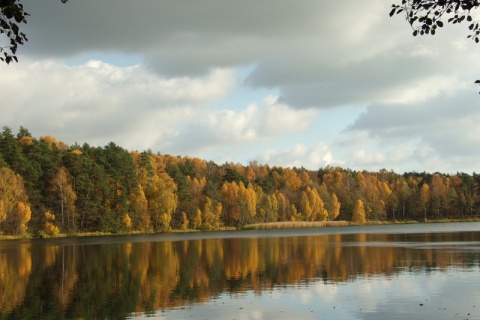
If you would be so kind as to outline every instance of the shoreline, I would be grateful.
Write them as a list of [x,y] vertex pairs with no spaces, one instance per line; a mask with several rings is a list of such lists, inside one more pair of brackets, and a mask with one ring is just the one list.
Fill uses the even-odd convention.
[[340,228],[357,226],[380,225],[401,225],[406,224],[441,223],[479,222],[480,218],[470,218],[468,219],[447,219],[420,221],[415,220],[397,221],[367,221],[363,223],[357,223],[349,221],[288,221],[250,224],[240,228],[228,227],[212,230],[173,230],[166,232],[155,232],[151,231],[139,232],[141,231],[112,233],[108,232],[87,232],[65,233],[52,236],[36,236],[32,234],[28,234],[15,236],[5,235],[0,235],[0,241],[30,239],[49,239],[82,237],[80,238],[97,237],[119,236],[140,235],[170,235],[185,233],[185,234],[194,233],[216,233],[218,232],[233,231],[280,230],[299,229],[332,228]]

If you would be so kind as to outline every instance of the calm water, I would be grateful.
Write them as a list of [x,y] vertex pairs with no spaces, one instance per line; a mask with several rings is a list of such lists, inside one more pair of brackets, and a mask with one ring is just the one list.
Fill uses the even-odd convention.
[[457,223],[331,228],[271,231],[227,232],[217,233],[81,238],[42,240],[0,241],[0,319],[303,319],[480,319],[480,223]]

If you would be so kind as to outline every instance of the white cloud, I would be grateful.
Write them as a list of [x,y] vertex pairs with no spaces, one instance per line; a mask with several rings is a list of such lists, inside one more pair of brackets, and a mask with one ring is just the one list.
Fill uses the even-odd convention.
[[282,138],[291,134],[306,131],[309,127],[317,111],[313,110],[295,110],[284,104],[277,103],[275,97],[269,95],[260,104],[252,103],[241,111],[237,111],[226,109],[215,111],[204,110],[199,112],[187,122],[178,127],[178,135],[175,139],[177,151],[186,152],[190,151],[195,153],[218,148],[236,146],[240,148],[256,143]]
[[333,164],[334,162],[333,156],[329,146],[322,142],[312,148],[310,148],[302,144],[296,144],[293,148],[280,150],[271,149],[265,150],[262,154],[258,156],[262,163],[266,163],[272,165],[277,165],[285,167],[298,167],[296,168],[304,167],[309,169],[313,169]]
[[[199,78],[187,77],[164,78],[150,72],[140,65],[125,67],[117,67],[100,61],[90,61],[83,65],[71,67],[55,61],[45,61],[33,62],[26,60],[20,64],[10,66],[0,65],[3,76],[0,80],[0,86],[9,94],[4,97],[4,104],[15,107],[0,109],[0,116],[11,126],[23,126],[42,134],[52,134],[70,143],[83,139],[90,143],[127,142],[128,147],[142,147],[153,135],[157,140],[170,125],[195,114],[195,109],[205,104],[214,102],[226,96],[231,89],[234,82],[234,71],[226,69],[215,69],[207,76]],[[129,144],[130,134],[136,138]]]
[[387,91],[385,99],[380,99],[379,103],[398,104],[406,104],[411,105],[424,102],[443,94],[452,95],[460,91],[465,91],[471,85],[455,76],[448,76],[428,76],[423,79],[419,79]]

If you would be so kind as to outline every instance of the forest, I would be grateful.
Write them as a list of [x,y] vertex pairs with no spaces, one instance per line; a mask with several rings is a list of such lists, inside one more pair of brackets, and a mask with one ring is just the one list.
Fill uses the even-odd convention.
[[3,127],[0,137],[0,235],[26,235],[44,237],[66,234],[95,232],[118,233],[141,232],[166,232],[174,230],[215,230],[229,228],[242,228],[250,224],[287,221],[350,221],[358,223],[373,222],[459,220],[477,219],[480,213],[480,175],[463,173],[450,174],[418,172],[398,173],[384,169],[377,172],[359,171],[330,166],[313,171],[302,168],[284,168],[251,162],[247,166],[233,163],[218,164],[197,158],[167,155],[150,151],[129,151],[111,142],[103,147],[74,144],[69,146],[51,136],[33,137],[26,128],[21,126],[16,136],[9,127]]

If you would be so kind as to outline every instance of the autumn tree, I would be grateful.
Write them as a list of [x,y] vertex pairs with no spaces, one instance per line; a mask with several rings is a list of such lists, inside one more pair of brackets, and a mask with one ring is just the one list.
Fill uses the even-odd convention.
[[307,170],[301,170],[299,177],[301,181],[301,187],[305,188],[307,186],[312,186],[314,183]]
[[278,220],[279,205],[275,194],[268,194],[262,193],[260,196],[259,201],[257,201],[257,211],[258,221],[263,222],[274,222]]
[[240,215],[240,225],[242,226],[253,222],[256,214],[257,204],[257,197],[256,193],[251,184],[247,187],[240,181],[239,189],[239,193]]
[[52,181],[52,187],[54,194],[55,199],[58,205],[56,206],[60,214],[60,225],[62,230],[75,231],[76,227],[76,221],[75,202],[77,197],[68,178],[68,173],[66,168],[62,166],[58,170],[56,175]]
[[237,183],[233,181],[234,182],[226,182],[221,186],[220,190],[222,205],[223,214],[224,222],[228,225],[232,226],[233,225],[237,225],[239,221],[240,215],[240,207],[238,201],[238,187]]
[[212,205],[212,200],[208,197],[206,197],[204,205],[202,212],[202,229],[204,229],[209,230],[214,228],[215,220],[215,216],[214,211]]
[[459,176],[455,175],[447,177],[446,184],[446,206],[449,213],[450,217],[459,218],[463,216],[465,211],[466,203],[466,198],[462,189],[461,186],[463,183]]
[[430,188],[428,184],[426,183],[424,183],[420,189],[420,205],[423,210],[424,218],[425,222],[427,219],[427,212],[428,206],[430,199]]
[[154,230],[163,231],[170,231],[170,222],[172,219],[172,215],[176,208],[177,204],[177,198],[176,193],[177,187],[174,181],[167,173],[164,173],[159,175],[155,175],[151,183],[144,192],[147,200],[150,217]]
[[433,214],[433,218],[436,219],[442,216],[444,207],[446,191],[446,187],[444,183],[443,179],[439,174],[435,174],[432,178],[430,186],[430,192],[431,210]]
[[192,225],[193,229],[200,229],[200,228],[202,225],[202,213],[200,209],[198,207],[196,211],[196,212],[192,219]]
[[221,203],[216,203],[206,196],[202,212],[202,228],[207,230],[216,229],[220,227],[222,223],[221,222],[222,207]]
[[328,216],[328,212],[325,208],[324,203],[316,189],[312,189],[308,187],[301,193],[300,204],[300,209],[302,214],[305,221],[322,221],[326,220]]
[[332,221],[336,219],[339,216],[340,212],[341,204],[338,199],[335,193],[333,193],[332,196],[331,206],[331,210],[329,216],[330,220]]
[[290,221],[292,220],[292,216],[291,207],[289,200],[285,195],[285,194],[277,190],[274,194],[277,201],[278,211],[278,220],[281,221]]
[[49,211],[47,211],[44,213],[45,223],[44,221],[44,226],[42,231],[48,236],[54,236],[59,234],[60,232],[59,228],[54,223],[55,217],[56,216]]
[[365,172],[359,172],[357,176],[359,192],[362,199],[363,199],[366,213],[370,220],[380,220],[384,219],[386,215],[385,210],[385,201],[382,196],[386,196],[385,187],[386,187],[378,178],[378,174],[364,171]]
[[188,230],[189,225],[189,221],[186,213],[184,212],[182,212],[181,224],[180,225],[180,230],[184,231]]
[[[186,181],[188,185],[188,191],[191,196],[192,201],[192,205],[195,209],[194,217],[193,215],[192,218],[192,223],[195,218],[197,214],[197,210],[200,210],[205,200],[204,201],[205,196],[203,191],[206,184],[206,179],[205,177],[195,178],[197,177],[191,178],[190,176],[186,176]],[[201,223],[200,224],[198,227],[200,227]]]
[[132,227],[132,220],[129,214],[128,213],[124,215],[122,221],[122,225],[125,231],[129,231]]
[[300,203],[300,208],[303,219],[304,220],[308,221],[312,219],[313,211],[313,209],[311,205],[310,204],[309,198],[306,190],[301,192]]
[[134,217],[132,223],[135,230],[145,231],[149,229],[151,224],[149,211],[148,210],[148,204],[143,187],[140,184],[138,188],[138,193],[133,193],[131,196],[131,201],[133,205],[132,210]]
[[31,216],[31,211],[24,185],[23,178],[18,174],[7,168],[0,168],[0,230],[8,234],[24,234],[27,230],[27,224],[30,220]]
[[296,192],[298,191],[302,184],[302,180],[298,177],[296,172],[294,170],[290,169],[285,169],[283,172],[283,177],[285,181],[286,185],[286,187],[290,189],[291,191]]
[[366,216],[363,201],[360,199],[358,199],[355,205],[352,216],[352,222],[361,223],[367,222],[366,221]]

